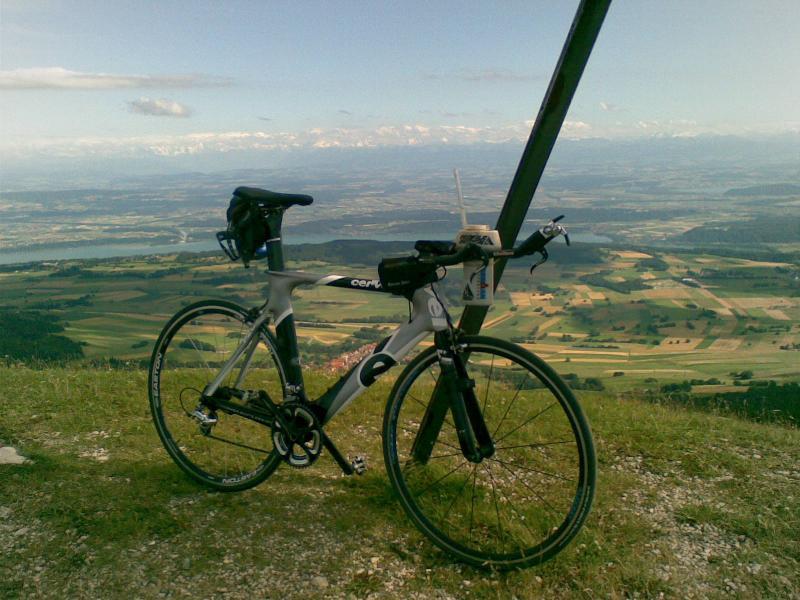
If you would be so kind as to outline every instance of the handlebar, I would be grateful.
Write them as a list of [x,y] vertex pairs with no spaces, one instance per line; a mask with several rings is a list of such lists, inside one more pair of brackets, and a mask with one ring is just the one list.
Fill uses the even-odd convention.
[[512,249],[503,249],[492,252],[477,244],[470,243],[457,250],[454,244],[449,242],[419,241],[414,245],[420,254],[419,261],[433,265],[447,267],[467,261],[481,261],[485,264],[492,258],[517,258],[543,252],[545,247],[552,239],[564,234],[566,244],[571,245],[566,228],[558,222],[565,217],[560,215],[541,227],[516,247]]
[[513,254],[513,258],[530,255],[543,250],[547,243],[560,235],[564,235],[566,243],[569,247],[570,241],[566,228],[558,222],[565,217],[560,215],[541,227],[514,249]]
[[472,260],[479,260],[485,263],[498,253],[489,252],[477,244],[467,244],[458,250],[456,250],[454,245],[450,244],[450,253],[427,253],[422,249],[427,247],[427,245],[436,243],[449,244],[449,242],[417,242],[416,249],[420,252],[419,263],[433,265],[440,267],[448,267]]

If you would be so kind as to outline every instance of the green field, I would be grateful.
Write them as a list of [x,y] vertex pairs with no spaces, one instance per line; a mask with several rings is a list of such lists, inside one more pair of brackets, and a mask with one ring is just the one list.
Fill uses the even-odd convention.
[[[540,267],[531,278],[521,264],[508,268],[484,327],[484,333],[516,341],[555,364],[562,372],[603,379],[612,388],[628,389],[648,383],[717,378],[724,385],[731,383],[730,372],[750,369],[756,378],[789,381],[800,379],[800,360],[794,347],[800,340],[800,269],[793,263],[762,262],[703,254],[681,254],[616,250],[582,246],[573,260],[564,246],[555,249],[559,260]],[[64,334],[82,344],[87,359],[145,360],[163,323],[180,307],[206,297],[231,299],[249,306],[259,304],[268,292],[262,269],[245,270],[214,255],[176,255],[159,257],[62,262],[0,272],[0,307],[48,311],[66,322]],[[408,315],[403,299],[322,287],[298,289],[295,300],[295,316],[303,325],[298,334],[315,349],[304,358],[308,364],[321,364],[337,354],[356,329],[387,330]],[[328,263],[320,258],[292,264],[293,268],[375,277],[375,268]],[[459,270],[453,268],[443,287],[456,316],[461,312],[458,300]],[[375,243],[374,263],[381,257],[381,244]]]
[[[797,462],[800,433],[796,428],[763,425],[716,415],[652,405],[606,393],[580,393],[593,429],[599,464],[596,504],[584,528],[565,551],[541,567],[505,574],[478,570],[454,563],[422,537],[406,519],[387,481],[380,450],[381,412],[391,381],[378,382],[327,429],[346,454],[365,453],[371,468],[363,478],[342,478],[328,456],[304,471],[281,467],[271,479],[253,490],[236,494],[209,493],[188,480],[163,451],[148,415],[145,372],[134,370],[0,368],[1,442],[15,446],[30,462],[20,465],[0,465],[0,598],[129,598],[133,581],[137,597],[452,598],[697,597],[796,597],[800,592],[800,505]],[[312,394],[333,382],[328,375],[308,379]]]

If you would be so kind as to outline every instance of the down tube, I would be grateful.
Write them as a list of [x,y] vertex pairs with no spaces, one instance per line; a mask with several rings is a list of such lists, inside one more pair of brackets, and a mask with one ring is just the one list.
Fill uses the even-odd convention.
[[430,333],[446,329],[445,309],[429,288],[416,290],[412,298],[412,313],[409,322],[402,325],[390,336],[379,343],[370,355],[366,357],[355,366],[332,387],[319,398],[318,403],[324,410],[323,424],[329,421],[367,388],[374,383],[379,376],[387,371],[401,360],[423,339]]

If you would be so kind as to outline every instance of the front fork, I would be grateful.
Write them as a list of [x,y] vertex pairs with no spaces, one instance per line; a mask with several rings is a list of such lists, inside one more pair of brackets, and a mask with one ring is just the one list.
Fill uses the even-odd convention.
[[465,366],[465,357],[454,342],[452,330],[436,332],[436,344],[441,374],[422,422],[412,452],[417,459],[426,463],[449,407],[452,414],[461,452],[469,462],[478,463],[494,454],[495,447],[485,422],[479,402],[475,393],[475,381],[470,378]]

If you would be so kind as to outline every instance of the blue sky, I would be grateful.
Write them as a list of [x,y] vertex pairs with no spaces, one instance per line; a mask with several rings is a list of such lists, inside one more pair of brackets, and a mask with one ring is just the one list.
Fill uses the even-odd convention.
[[[273,151],[310,147],[459,144],[526,138],[578,2],[237,2],[0,0],[0,159],[32,162],[43,156],[97,156],[205,154],[239,149]],[[800,1],[614,1],[563,130],[564,137],[630,137],[674,135],[774,133],[800,130]]]

